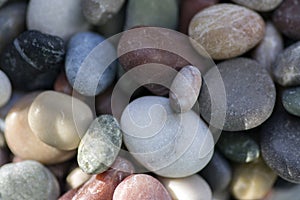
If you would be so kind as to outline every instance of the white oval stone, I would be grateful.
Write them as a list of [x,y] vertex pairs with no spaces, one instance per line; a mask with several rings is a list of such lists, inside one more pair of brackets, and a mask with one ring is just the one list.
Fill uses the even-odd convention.
[[9,100],[11,96],[12,91],[12,87],[10,81],[4,72],[0,70],[0,107],[4,106]]

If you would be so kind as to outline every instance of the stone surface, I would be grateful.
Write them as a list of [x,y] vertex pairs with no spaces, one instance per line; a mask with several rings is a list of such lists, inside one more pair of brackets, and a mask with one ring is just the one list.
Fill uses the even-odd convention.
[[212,156],[214,143],[212,135],[205,124],[193,110],[182,114],[177,114],[172,111],[167,98],[152,96],[148,96],[139,98],[130,103],[125,109],[121,117],[121,126],[123,133],[124,142],[130,153],[145,167],[149,170],[161,176],[176,178],[192,175],[200,170],[208,163]]
[[95,107],[97,115],[106,114],[112,114],[112,109],[111,100],[112,94],[114,87],[114,85],[111,86],[101,94],[96,96],[95,101]]
[[72,95],[73,89],[71,85],[70,85],[64,72],[61,72],[55,81],[54,86],[54,90],[58,92],[65,93],[65,94]]
[[118,122],[113,116],[109,115],[102,115],[95,119],[86,132],[81,141],[78,148],[77,162],[78,162],[80,168],[85,172],[91,174],[96,174],[101,173],[105,171],[112,165],[116,158],[120,150],[122,142],[122,133]]
[[72,150],[77,148],[79,144],[80,140],[83,136],[85,132],[88,128],[93,119],[93,113],[87,105],[81,101],[73,97],[60,93],[53,91],[45,91],[38,95],[32,103],[29,110],[28,115],[28,122],[30,127],[34,133],[39,139],[47,144],[62,150]]
[[201,45],[213,59],[218,59],[216,60],[232,58],[243,54],[258,44],[263,39],[265,30],[265,25],[263,19],[256,13],[244,7],[232,4],[218,4],[201,11],[193,17],[189,26],[189,35],[192,40],[191,41],[196,50],[201,54],[203,54],[203,50],[196,45]]
[[89,27],[88,23],[86,22],[82,13],[81,4],[81,0],[67,0],[63,1],[59,0],[53,0],[50,2],[46,0],[31,0],[29,3],[27,13],[27,28],[40,31],[48,34],[55,35],[67,40],[75,33],[81,31],[87,30]]
[[39,163],[35,161],[23,161],[25,162],[14,163],[5,165],[0,168],[0,190],[1,198],[7,200],[23,199],[40,200],[56,200],[59,194],[59,189],[58,182],[48,169]]
[[272,19],[278,30],[288,37],[292,39],[299,40],[300,38],[300,23],[299,19],[300,15],[300,5],[298,0],[284,0],[282,4],[277,8],[273,14],[273,18]]
[[117,14],[123,5],[125,1],[126,0],[83,0],[82,3],[82,10],[83,14],[89,23],[96,25],[102,25],[104,24],[115,15]]
[[231,0],[234,2],[238,4],[242,5],[251,9],[264,12],[273,10],[274,9],[278,6],[284,1],[282,0],[258,0],[260,1],[254,0]]
[[10,99],[12,92],[12,88],[10,80],[8,78],[4,72],[0,70],[0,107],[3,107]]
[[62,62],[65,54],[64,43],[62,39],[58,37],[41,33],[41,32],[31,30],[24,32],[15,39],[8,47],[3,53],[0,59],[1,65],[1,69],[5,72],[12,82],[13,87],[24,90],[33,90],[40,89],[51,88],[56,77],[61,67]]
[[266,68],[269,73],[271,73],[271,68],[279,54],[283,49],[283,40],[279,32],[278,31],[271,22],[267,22],[266,27],[265,35],[263,39],[260,43],[255,49],[252,55],[253,59],[254,59],[264,67]]
[[137,175],[132,175],[128,177],[118,185],[114,192],[113,199],[114,200],[125,200],[146,199],[152,199],[171,200],[172,198],[162,184],[156,179],[151,176],[143,174],[135,174]]
[[295,86],[300,85],[300,42],[297,42],[287,48],[281,53],[278,56],[272,68],[272,74],[274,78],[274,81],[283,86]]
[[298,116],[300,116],[300,87],[294,87],[296,88],[291,88],[284,90],[283,94],[282,95],[282,103],[287,112],[288,112],[291,114]]
[[116,75],[117,67],[115,62],[113,62],[116,58],[116,52],[113,46],[107,41],[105,41],[105,38],[95,33],[89,32],[81,32],[83,33],[78,33],[71,38],[68,45],[68,49],[66,57],[65,69],[68,80],[75,90],[81,94],[88,96],[94,96],[102,92],[106,89],[112,84],[114,80]]
[[[270,76],[264,68],[259,65],[256,61],[245,58],[236,58],[234,59],[228,60],[218,64],[217,68],[219,71],[225,86],[226,100],[227,105],[226,108],[226,114],[225,123],[223,127],[215,122],[212,125],[218,128],[228,131],[238,131],[250,129],[256,127],[264,122],[272,113],[275,102],[276,93],[274,84]],[[204,83],[201,90],[199,103],[200,105],[200,112],[203,118],[209,123],[212,115],[218,115],[225,111],[218,108],[212,111],[211,111],[211,98],[206,83]],[[214,77],[210,78],[208,73],[208,77],[203,79],[213,86],[209,89],[218,91],[220,85],[212,84],[212,80],[214,82]],[[212,99],[214,102],[217,99]]]
[[264,163],[262,159],[261,159],[252,163],[246,164],[242,164],[236,167],[234,171],[233,179],[231,185],[231,192],[235,198],[243,200],[254,199],[261,199],[266,196],[269,191],[272,187],[275,182],[277,175]]
[[7,144],[9,148],[13,153],[13,154],[26,160],[35,160],[45,164],[53,164],[61,162],[69,159],[75,155],[76,151],[62,151],[55,148],[46,144],[39,140],[32,131],[29,126],[28,121],[28,111],[31,104],[38,94],[39,93],[30,93],[17,101],[9,112],[6,118],[5,123],[5,136]]
[[66,178],[66,182],[67,182],[69,188],[74,189],[82,185],[88,180],[91,178],[91,175],[88,174],[84,172],[78,167],[77,167],[70,172]]
[[175,112],[185,112],[189,111],[193,107],[197,100],[199,95],[202,83],[202,81],[201,72],[196,67],[192,66],[187,66],[183,68],[179,71],[179,72],[174,79],[170,88],[169,96],[170,102],[170,104],[172,108]]
[[[23,2],[18,2],[20,3],[12,3],[0,9],[0,52],[2,52],[6,46],[7,45],[11,43],[15,38],[16,37],[25,30],[25,17],[27,4]],[[0,6],[1,4],[1,0],[0,1]]]
[[168,178],[159,178],[159,179],[165,187],[173,199],[184,200],[184,199],[195,200],[211,200],[212,198],[212,192],[209,186],[205,180],[200,176],[196,174],[194,175],[183,178],[174,179]]
[[150,1],[146,0],[129,0],[127,6],[126,15],[125,30],[132,28],[136,26],[151,26],[167,28],[172,29],[176,29],[178,17],[178,6],[176,0],[165,0],[163,5],[160,0],[154,0]]

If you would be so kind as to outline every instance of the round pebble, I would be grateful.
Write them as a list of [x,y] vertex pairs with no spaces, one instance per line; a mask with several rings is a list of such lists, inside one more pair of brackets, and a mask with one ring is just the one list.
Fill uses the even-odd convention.
[[282,95],[282,103],[287,112],[288,112],[291,114],[298,116],[300,116],[300,87],[295,87],[297,88],[291,88],[284,90],[283,94]]
[[112,165],[116,158],[118,154],[121,147],[122,141],[122,133],[120,129],[119,125],[117,121],[113,116],[109,115],[102,115],[94,120],[83,137],[78,148],[78,153],[77,160],[80,168],[85,172],[91,174],[96,174],[101,173],[105,171]]
[[[236,58],[234,59],[228,60],[218,64],[217,68],[219,71],[225,86],[226,98],[227,105],[226,110],[226,116],[224,126],[222,127],[218,124],[211,124],[216,127],[228,131],[238,131],[250,129],[258,126],[268,119],[272,112],[275,104],[276,93],[274,84],[270,76],[264,68],[259,65],[256,61],[245,58]],[[200,102],[200,112],[204,119],[209,122],[212,115],[217,115],[225,111],[216,109],[211,112],[211,96],[205,83],[201,89],[199,104]],[[209,89],[212,90],[216,90],[221,86],[216,85]],[[212,79],[205,79],[210,82],[215,80]]]
[[79,144],[80,140],[83,136],[85,132],[88,128],[93,119],[93,114],[89,107],[83,102],[75,98],[65,94],[52,91],[45,91],[38,95],[32,103],[29,110],[28,115],[28,122],[32,130],[37,137],[44,142],[49,145],[62,150],[72,150],[77,148]]
[[25,161],[17,163],[3,165],[0,169],[0,190],[1,198],[7,200],[25,199],[36,200],[57,200],[59,193],[59,186],[57,181],[54,177],[49,170],[39,163],[35,161]]
[[170,104],[172,108],[175,112],[185,112],[189,111],[193,107],[197,100],[199,95],[202,83],[202,81],[201,72],[196,67],[192,66],[186,66],[180,70],[178,74],[173,81],[170,90],[169,94]]
[[[192,18],[189,27],[189,35],[192,40],[191,41],[196,50],[201,54],[203,53],[202,47],[204,48],[213,59],[226,59],[235,57],[243,54],[258,44],[263,39],[265,30],[265,25],[263,19],[255,12],[241,6],[230,4],[217,4],[201,11]],[[200,49],[198,44],[202,46]]]
[[260,1],[254,0],[231,0],[236,3],[247,7],[251,9],[264,12],[273,10],[274,9],[278,6],[284,1],[282,0],[258,0]]
[[4,72],[0,70],[0,107],[4,106],[9,100],[11,96],[12,92],[12,87],[10,81]]

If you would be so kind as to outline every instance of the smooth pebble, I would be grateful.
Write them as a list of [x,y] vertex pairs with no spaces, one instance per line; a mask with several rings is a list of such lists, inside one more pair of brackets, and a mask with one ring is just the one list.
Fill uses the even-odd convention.
[[284,90],[282,96],[282,103],[286,111],[293,115],[300,116],[300,87],[296,87],[294,88],[289,88]]
[[78,167],[77,167],[70,172],[66,178],[66,181],[69,188],[73,189],[78,187],[85,183],[85,182],[91,178],[91,175],[88,174],[84,172]]
[[251,9],[264,12],[273,10],[283,2],[283,0],[249,0],[231,0],[234,2],[238,4],[242,5]]
[[0,70],[0,108],[2,107],[10,100],[12,92],[12,88],[11,83],[8,77],[7,76],[4,72]]

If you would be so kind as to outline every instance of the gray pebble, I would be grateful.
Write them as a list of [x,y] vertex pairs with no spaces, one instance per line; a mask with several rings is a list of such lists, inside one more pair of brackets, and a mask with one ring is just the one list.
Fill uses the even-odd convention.
[[297,88],[290,88],[283,91],[282,98],[282,103],[287,112],[288,112],[291,114],[298,116],[300,116],[300,87],[295,87]]

